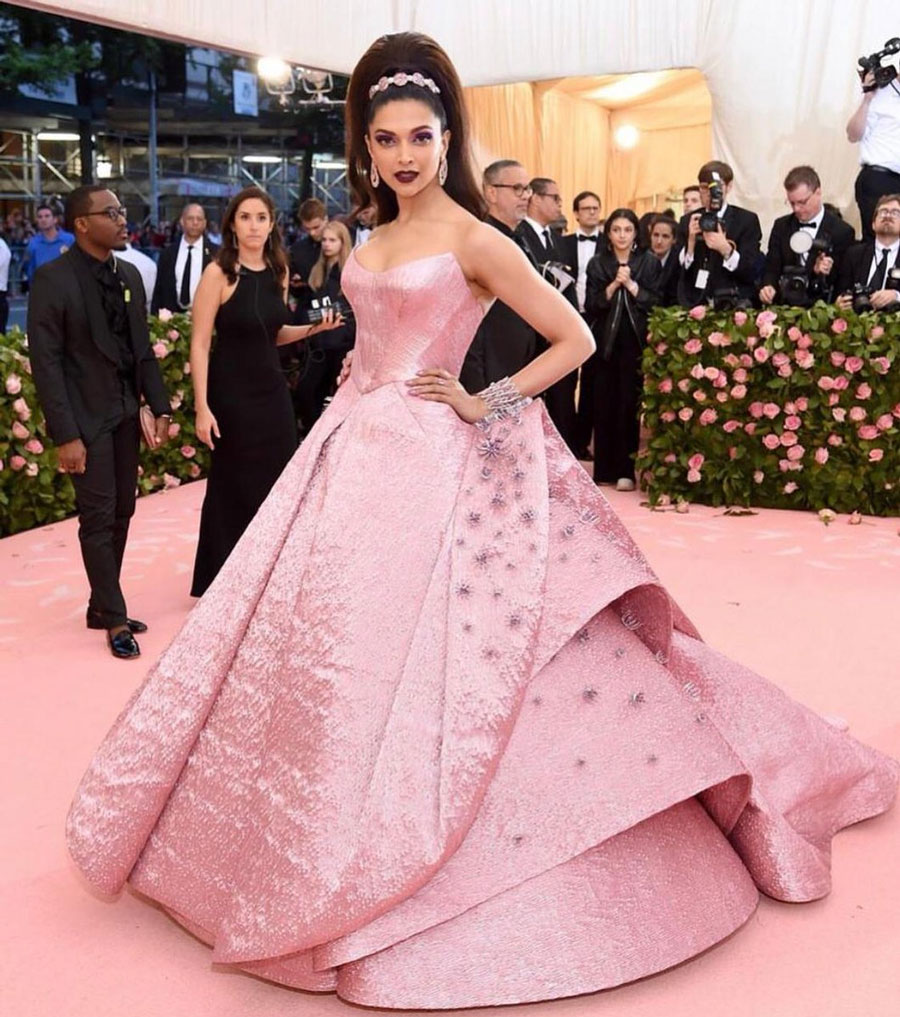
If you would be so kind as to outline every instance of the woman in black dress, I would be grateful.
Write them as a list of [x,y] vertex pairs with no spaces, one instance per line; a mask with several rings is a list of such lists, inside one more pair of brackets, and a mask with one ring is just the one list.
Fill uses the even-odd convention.
[[595,385],[594,458],[594,480],[598,483],[615,483],[618,490],[635,490],[634,458],[639,445],[639,420],[643,382],[641,363],[647,328],[647,315],[657,300],[656,286],[660,270],[660,262],[650,250],[637,250],[638,219],[631,209],[617,209],[605,220],[603,248],[587,264],[585,310],[594,320],[593,328],[597,345],[598,362]]
[[297,447],[296,427],[289,391],[279,364],[277,345],[303,339],[341,323],[329,313],[320,325],[290,326],[286,301],[288,277],[286,256],[275,223],[275,208],[269,196],[258,187],[247,187],[231,200],[222,223],[223,243],[216,260],[205,269],[194,299],[190,362],[194,387],[197,437],[212,449],[211,467],[203,506],[191,594],[200,597],[212,582]]

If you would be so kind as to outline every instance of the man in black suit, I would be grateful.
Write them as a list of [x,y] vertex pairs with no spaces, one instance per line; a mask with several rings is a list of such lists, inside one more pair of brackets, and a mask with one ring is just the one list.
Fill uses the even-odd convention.
[[703,165],[697,174],[704,209],[709,211],[711,202],[710,186],[721,188],[724,200],[717,211],[718,229],[704,232],[700,229],[701,213],[696,211],[683,216],[680,225],[680,235],[686,239],[678,258],[682,268],[679,286],[680,301],[687,307],[713,300],[717,291],[736,290],[737,297],[751,301],[757,298],[755,281],[761,241],[761,229],[758,217],[755,213],[728,203],[727,196],[732,189],[733,171],[727,163],[714,160]]
[[33,376],[49,434],[57,446],[61,470],[72,474],[79,517],[79,540],[91,591],[86,620],[89,628],[106,629],[110,651],[119,658],[136,658],[140,652],[134,633],[147,630],[144,623],[128,618],[119,579],[130,519],[134,511],[140,435],[139,406],[143,397],[155,419],[148,438],[156,448],[167,439],[170,403],[150,344],[142,279],[137,269],[125,261],[117,262],[111,252],[123,248],[127,239],[126,214],[114,193],[99,184],[79,187],[67,197],[66,225],[76,236],[76,246],[36,271],[28,311],[28,333]]
[[[560,217],[562,200],[557,183],[550,178],[536,177],[530,183],[532,194],[528,204],[528,211],[516,231],[526,245],[540,270],[548,262],[567,264],[560,241],[551,225]],[[578,449],[575,398],[578,374],[577,369],[551,386],[544,394],[547,411],[564,440],[575,455],[584,449]],[[561,291],[577,307],[574,283]],[[547,348],[546,339],[540,337],[539,352]],[[573,280],[577,274],[577,266],[569,266]]]
[[665,214],[655,214],[649,223],[649,242],[650,250],[660,262],[661,271],[655,285],[659,298],[657,306],[669,307],[678,305],[678,297],[677,293],[680,268],[678,261],[678,251],[676,239],[676,223],[673,217]]
[[156,282],[151,303],[151,313],[158,314],[161,307],[177,313],[189,310],[203,271],[213,258],[218,249],[205,235],[207,223],[205,213],[201,205],[191,202],[183,210],[180,220],[182,233],[180,239],[164,248],[160,255]]
[[[515,374],[537,356],[537,335],[532,327],[500,300],[495,300],[479,326],[461,369],[459,382],[471,393],[477,393],[492,383]],[[482,184],[488,211],[487,222],[521,247],[529,259],[533,260],[523,242],[514,231],[526,213],[530,190],[527,171],[515,160],[498,160],[484,170]]]
[[[573,211],[577,225],[576,232],[560,237],[558,245],[562,253],[562,261],[571,268],[576,277],[576,300],[579,311],[590,328],[593,324],[585,310],[586,273],[588,263],[602,245],[601,220],[602,199],[595,193],[587,190],[579,193],[573,201]],[[574,439],[576,457],[581,460],[588,460],[592,457],[588,449],[593,431],[594,411],[594,391],[598,357],[596,351],[579,368],[578,395]]]
[[[805,307],[820,298],[829,301],[833,298],[834,285],[840,273],[843,257],[855,238],[854,230],[836,215],[824,209],[820,178],[812,167],[800,166],[790,170],[784,180],[784,186],[792,213],[776,219],[770,235],[762,286],[759,295],[762,304],[783,303],[796,303]],[[779,281],[787,267],[804,269],[808,280],[807,299],[793,301],[780,298],[778,290]],[[806,232],[810,240],[814,239],[827,244],[827,249],[817,251],[810,265],[808,254],[795,252],[791,246],[792,237],[799,232]]]
[[844,258],[837,286],[839,295],[836,302],[841,309],[846,310],[853,306],[852,291],[857,284],[871,290],[870,302],[873,310],[893,312],[900,310],[900,194],[888,194],[878,199],[872,221],[874,241],[863,241],[850,247]]
[[298,211],[298,219],[305,233],[289,248],[290,284],[290,294],[297,301],[297,312],[306,311],[311,305],[312,296],[308,284],[310,272],[320,256],[322,233],[328,222],[327,209],[319,199],[311,198],[302,202]]

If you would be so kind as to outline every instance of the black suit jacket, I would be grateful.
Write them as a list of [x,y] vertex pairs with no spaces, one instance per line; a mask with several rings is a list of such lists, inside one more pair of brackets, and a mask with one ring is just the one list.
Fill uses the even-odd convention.
[[[844,257],[834,293],[838,295],[852,291],[854,284],[867,285],[875,254],[875,241],[861,241],[850,246]],[[900,264],[895,264],[888,278],[885,288],[900,291]],[[883,310],[892,312],[897,310],[900,304],[892,304]]]
[[[464,361],[460,374],[460,383],[471,393],[479,392],[493,382],[515,374],[530,362],[538,354],[538,338],[532,327],[500,300],[495,300],[480,324]],[[525,243],[519,238],[503,223],[489,216],[486,221],[522,248]],[[525,249],[526,256],[530,258],[530,253]]]
[[671,249],[664,265],[660,261],[660,273],[655,283],[658,296],[657,305],[665,307],[677,306],[679,302],[678,294],[679,280],[681,269],[679,262],[679,249],[676,243]]
[[[176,313],[180,310],[175,266],[180,243],[180,239],[170,244],[162,250],[158,263],[157,278],[151,302],[151,313],[156,315],[162,307]],[[219,248],[204,237],[203,246],[202,268],[205,269],[214,258]]]
[[619,266],[616,256],[610,251],[602,251],[590,261],[587,268],[586,291],[586,313],[594,319],[593,329],[597,342],[597,351],[602,360],[608,360],[624,323],[629,321],[643,347],[646,341],[647,321],[650,311],[659,301],[658,289],[661,267],[658,258],[650,251],[635,250],[628,261],[633,281],[639,286],[637,297],[633,297],[624,287],[617,288],[610,301],[605,291],[616,276]]
[[[73,249],[36,270],[29,301],[27,325],[32,372],[50,437],[58,445],[80,438],[89,445],[122,398],[118,348],[102,307],[98,285],[85,260]],[[130,263],[118,260],[117,270],[125,285],[130,336],[135,365],[135,389],[139,398],[143,396],[156,416],[169,412],[169,401],[157,361],[150,344],[143,285],[139,271]]]
[[[679,291],[681,302],[687,306],[693,306],[712,297],[716,290],[736,287],[740,297],[752,300],[757,298],[756,278],[762,235],[759,220],[755,213],[737,206],[728,204],[720,221],[728,239],[734,242],[740,256],[737,269],[732,273],[723,267],[723,256],[719,253],[708,249],[701,235],[696,240],[693,261],[689,268],[681,270]],[[703,267],[709,271],[708,284],[703,290],[696,285],[697,274]],[[688,213],[680,220],[679,237],[685,238],[685,251],[689,220],[693,213]]]
[[[785,267],[801,265],[801,257],[790,248],[790,238],[800,229],[799,221],[794,214],[788,214],[775,220],[770,234],[762,285],[776,287]],[[822,221],[816,234],[816,238],[830,238],[834,263],[832,272],[826,277],[821,277],[820,286],[831,289],[840,275],[842,262],[847,250],[856,238],[853,228],[831,212],[825,211]]]

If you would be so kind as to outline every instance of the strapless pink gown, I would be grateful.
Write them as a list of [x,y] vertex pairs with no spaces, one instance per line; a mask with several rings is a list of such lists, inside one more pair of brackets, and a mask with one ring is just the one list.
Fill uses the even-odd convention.
[[836,830],[887,809],[896,791],[897,766],[707,646],[672,600],[585,471],[570,455],[538,401],[516,421],[481,431],[460,421],[449,407],[411,397],[402,383],[420,368],[439,365],[457,373],[482,314],[453,255],[446,252],[373,274],[351,257],[342,279],[359,321],[352,374],[288,466],[222,571],[112,728],[79,787],[68,821],[68,845],[76,863],[95,887],[112,893],[128,882],[213,946],[213,958],[276,981],[378,1007],[445,1008],[520,1002],[582,993],[640,978],[701,952],[746,922],[762,892],[785,901],[807,901],[828,893],[830,841]]

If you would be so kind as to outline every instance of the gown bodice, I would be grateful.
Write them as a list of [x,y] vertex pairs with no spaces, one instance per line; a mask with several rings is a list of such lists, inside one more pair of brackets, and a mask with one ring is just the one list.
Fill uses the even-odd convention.
[[342,278],[344,292],[353,307],[357,325],[355,351],[351,376],[360,392],[365,393],[390,383],[401,383],[423,368],[440,366],[458,376],[466,353],[483,316],[482,308],[473,296],[455,255],[450,251],[410,261],[380,272],[369,271],[360,264],[354,252],[346,263]]

